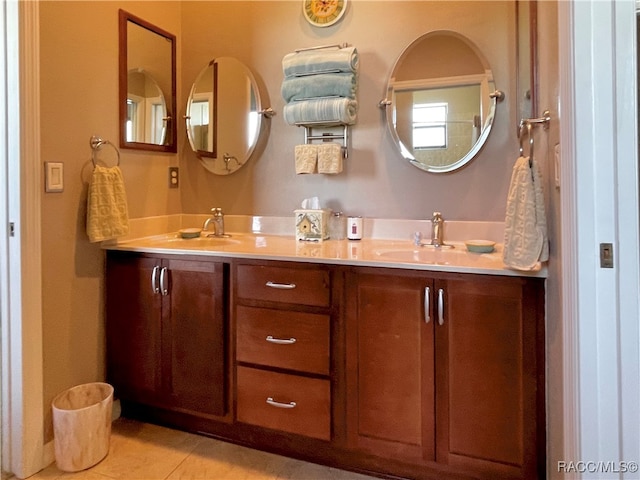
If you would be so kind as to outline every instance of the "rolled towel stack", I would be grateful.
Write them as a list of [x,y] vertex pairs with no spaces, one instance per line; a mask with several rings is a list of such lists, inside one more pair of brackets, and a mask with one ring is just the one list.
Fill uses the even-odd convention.
[[281,89],[282,96],[287,103],[283,111],[285,119],[289,124],[343,124],[352,125],[356,122],[357,104],[356,100],[359,58],[355,46],[336,49],[324,49],[310,50],[287,54],[282,61],[284,77]]

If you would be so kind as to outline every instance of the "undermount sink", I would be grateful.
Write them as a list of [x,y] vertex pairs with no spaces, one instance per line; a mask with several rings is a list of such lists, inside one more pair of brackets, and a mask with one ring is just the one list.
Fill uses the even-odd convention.
[[375,252],[377,256],[387,260],[393,260],[403,262],[415,262],[431,264],[438,264],[445,265],[449,263],[448,259],[450,258],[451,254],[455,254],[456,249],[448,249],[444,250],[437,248],[413,247],[412,248],[387,250],[379,250]]
[[201,237],[189,238],[184,238],[176,237],[157,240],[154,244],[159,245],[165,244],[172,247],[185,248],[207,248],[224,246],[229,245],[239,244],[241,241],[230,236],[228,237],[200,236]]

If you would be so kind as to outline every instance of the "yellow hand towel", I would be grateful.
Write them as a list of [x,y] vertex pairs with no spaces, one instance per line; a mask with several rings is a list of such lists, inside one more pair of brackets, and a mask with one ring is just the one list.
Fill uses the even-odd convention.
[[90,242],[97,242],[114,238],[127,234],[129,230],[127,201],[122,174],[119,167],[108,167],[96,166],[93,173],[89,187],[87,202],[87,232]]
[[324,174],[337,174],[342,172],[343,166],[343,157],[342,146],[336,143],[325,143],[318,146],[318,172]]
[[535,270],[540,268],[540,262],[548,260],[548,245],[546,221],[543,192],[540,173],[536,162],[532,160],[531,167],[529,163],[529,157],[519,157],[514,166],[508,196],[505,223],[505,236],[503,258],[505,265],[510,268],[521,270]]
[[315,173],[316,169],[318,150],[316,145],[304,144],[295,146],[295,168],[296,174],[304,174]]

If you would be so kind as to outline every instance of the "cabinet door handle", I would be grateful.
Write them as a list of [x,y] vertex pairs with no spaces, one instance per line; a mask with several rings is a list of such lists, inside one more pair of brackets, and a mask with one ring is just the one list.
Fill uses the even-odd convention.
[[284,339],[271,336],[273,335],[269,335],[266,337],[266,341],[271,343],[284,345],[288,345],[296,343],[297,339],[292,337],[288,339]]
[[438,321],[439,325],[443,325],[444,323],[444,290],[439,288],[438,293]]
[[160,289],[158,285],[158,280],[157,275],[158,277],[158,271],[160,268],[159,266],[155,266],[153,267],[151,283],[152,283],[152,290],[154,294],[156,294],[160,293]]
[[430,287],[426,286],[428,287],[425,287],[424,295],[424,313],[425,323],[429,323],[430,321]]
[[164,296],[168,295],[168,289],[166,284],[167,268],[168,267],[162,267],[161,271],[160,272],[160,284],[161,294]]
[[269,281],[265,283],[267,287],[279,289],[292,289],[296,288],[296,285],[291,283],[285,284],[281,283],[277,283],[270,281]]
[[296,402],[292,402],[286,403],[278,402],[273,399],[273,397],[269,397],[266,399],[266,403],[272,406],[279,408],[290,409],[296,407]]

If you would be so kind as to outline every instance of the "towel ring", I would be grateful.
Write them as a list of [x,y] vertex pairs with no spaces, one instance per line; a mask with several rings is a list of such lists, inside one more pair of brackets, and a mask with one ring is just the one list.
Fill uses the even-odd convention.
[[96,155],[97,151],[104,145],[109,145],[113,147],[117,155],[117,163],[116,167],[120,165],[120,153],[118,148],[114,144],[107,140],[105,140],[95,135],[90,138],[90,145],[92,149],[92,162],[95,168],[97,166],[97,162]]
[[519,139],[520,140],[519,149],[520,156],[524,156],[524,144],[523,146],[524,130],[526,126],[527,135],[529,139],[529,150],[528,155],[530,159],[530,164],[533,157],[534,147],[534,138],[532,132],[532,127],[531,123],[527,122],[523,122],[520,126]]

